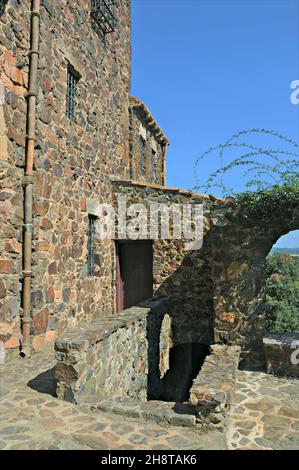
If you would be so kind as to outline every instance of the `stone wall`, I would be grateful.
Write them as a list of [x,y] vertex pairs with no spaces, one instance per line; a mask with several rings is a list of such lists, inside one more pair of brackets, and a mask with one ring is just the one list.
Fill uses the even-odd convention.
[[240,346],[242,350],[242,367],[265,367],[265,357],[262,340],[266,329],[262,290],[265,278],[265,260],[272,247],[280,236],[299,227],[299,199],[293,198],[293,203],[282,202],[272,207],[266,208],[261,204],[254,209],[229,198],[224,201],[213,197],[180,190],[135,182],[115,181],[113,185],[116,194],[124,194],[131,203],[141,202],[146,206],[151,202],[171,204],[204,204],[204,235],[202,249],[187,252],[184,248],[184,241],[154,239],[154,259],[153,264],[154,284],[156,295],[168,295],[172,320],[174,344],[191,343],[211,344],[215,341],[220,343]]
[[10,1],[1,3],[0,18],[0,341],[4,341],[6,348],[14,348],[19,346],[20,332],[20,298],[22,263],[21,257],[22,245],[23,202],[22,185],[26,131],[26,102],[25,97],[28,81],[28,60],[30,16],[30,2],[22,2],[21,8],[18,2]]
[[[116,16],[117,20],[116,31],[100,39],[91,24],[89,0],[67,2],[43,0],[41,9],[39,71],[38,69],[37,134],[34,181],[34,223],[33,246],[32,332],[35,348],[45,336],[52,338],[55,331],[61,331],[68,326],[72,327],[80,321],[103,317],[112,313],[114,308],[113,269],[114,246],[112,242],[96,243],[96,268],[94,277],[87,277],[87,230],[88,224],[87,199],[109,202],[111,197],[110,176],[129,176],[129,119],[128,104],[130,84],[130,0],[117,1]],[[1,190],[0,197],[0,271],[1,275],[0,294],[0,336],[7,340],[6,346],[17,346],[19,338],[20,286],[22,269],[21,249],[23,214],[23,197],[22,180],[24,169],[26,126],[26,103],[25,96],[28,79],[28,61],[30,25],[30,2],[18,2],[8,0],[0,19],[0,134],[1,142],[0,165]],[[79,75],[76,118],[73,123],[66,116],[67,68],[69,62]]]
[[159,366],[159,336],[161,328],[161,324],[167,308],[165,299],[153,299],[142,306],[130,308],[122,312],[120,316],[115,316],[105,320],[82,325],[73,330],[69,330],[64,336],[56,339],[55,344],[57,363],[55,373],[58,383],[57,394],[58,398],[78,403],[94,399],[98,401],[126,396],[146,400],[151,378]]
[[265,352],[267,368],[267,372],[278,376],[299,377],[299,333],[268,333],[263,339],[264,352]]
[[165,188],[133,182],[114,181],[113,186],[116,195],[121,194],[126,196],[128,203],[143,203],[148,209],[150,203],[204,205],[204,231],[205,235],[203,246],[200,250],[186,251],[184,237],[182,240],[158,239],[153,241],[153,278],[155,294],[169,297],[169,308],[172,321],[173,339],[174,345],[185,343],[200,343],[208,345],[214,342],[214,314],[211,246],[211,225],[209,219],[212,208],[222,202],[211,197],[177,189]]
[[190,391],[190,403],[196,407],[197,421],[205,427],[211,428],[215,427],[224,429],[227,413],[234,402],[234,397],[236,385],[236,373],[239,365],[240,347],[236,346],[214,345],[211,348],[211,354],[207,356],[199,374],[194,381]]
[[[156,295],[168,295],[174,344],[195,343],[210,344],[214,341],[242,346],[242,356],[261,363],[266,361],[262,346],[265,324],[261,293],[264,277],[264,260],[273,245],[281,235],[299,228],[299,213],[298,198],[293,204],[283,203],[268,207],[267,211],[250,213],[233,200],[220,201],[212,197],[165,187],[161,142],[167,144],[167,139],[142,102],[129,106],[131,44],[130,39],[130,0],[117,1],[116,16],[116,31],[101,38],[92,27],[89,0],[67,2],[43,0],[41,9],[40,46],[38,77],[36,156],[34,170],[32,326],[33,345],[36,350],[44,339],[53,339],[55,335],[80,323],[103,319],[115,313],[115,245],[113,240],[95,240],[95,275],[87,276],[87,246],[88,214],[97,215],[98,204],[114,202],[113,193],[124,192],[132,202],[143,202],[204,204],[205,233],[203,247],[197,251],[186,251],[183,240],[154,240],[154,286]],[[23,176],[24,172],[26,131],[26,92],[28,84],[28,62],[30,27],[30,3],[7,0],[0,10],[0,176],[0,341],[4,341],[6,347],[15,348],[19,345],[22,275]],[[111,183],[111,179],[129,180],[136,161],[141,129],[140,124],[145,128],[146,140],[156,142],[158,153],[158,174],[162,184]],[[73,123],[66,116],[67,68],[69,63],[79,76],[76,119]],[[150,178],[150,160],[148,156],[145,180]]]
[[299,228],[299,197],[294,194],[293,203],[283,199],[278,203],[271,203],[271,196],[256,204],[238,204],[233,198],[228,198],[223,206],[213,211],[212,218],[215,222],[212,235],[212,250],[211,254],[213,261],[212,270],[215,317],[215,341],[227,344],[235,344],[242,347],[242,367],[260,368],[265,366],[265,356],[263,348],[263,337],[266,331],[265,311],[263,303],[263,287],[266,276],[265,269],[265,261],[272,247],[281,236],[291,231]]

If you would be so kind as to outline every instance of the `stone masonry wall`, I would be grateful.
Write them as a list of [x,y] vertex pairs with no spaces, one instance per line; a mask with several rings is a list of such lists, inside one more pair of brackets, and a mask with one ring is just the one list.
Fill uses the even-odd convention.
[[174,345],[191,342],[206,344],[218,343],[241,346],[241,366],[262,368],[266,365],[262,339],[266,329],[262,290],[265,278],[265,260],[272,247],[282,235],[299,228],[299,204],[295,197],[292,204],[284,201],[264,211],[262,205],[254,210],[236,202],[233,198],[228,198],[224,201],[208,196],[195,194],[191,192],[131,182],[119,182],[113,183],[115,194],[123,193],[131,203],[139,202],[146,205],[150,202],[167,203],[191,203],[204,205],[204,234],[203,245],[200,250],[185,251],[183,241],[154,240],[153,280],[156,294],[169,296],[169,308],[172,321]]
[[227,199],[226,203],[213,212],[214,227],[212,237],[212,254],[213,262],[212,273],[214,288],[215,327],[215,341],[227,344],[241,345],[242,349],[242,367],[258,367],[265,366],[265,355],[263,347],[263,337],[266,331],[265,310],[263,304],[263,287],[266,276],[265,269],[266,258],[272,247],[281,236],[291,231],[299,228],[299,199],[294,198],[292,203],[282,199],[281,204],[272,204],[268,207],[264,208],[263,204],[251,207],[244,204],[238,204],[232,199]]
[[149,388],[155,379],[154,375],[159,367],[159,338],[162,320],[165,313],[167,304],[164,299],[156,299],[148,302],[141,306],[131,308],[124,311],[118,316],[111,317],[103,321],[96,321],[82,325],[65,333],[62,337],[56,339],[55,344],[57,362],[55,373],[58,382],[57,396],[61,399],[78,403],[93,400],[103,400],[126,396],[146,400]]
[[0,17],[0,341],[4,341],[6,348],[14,348],[19,346],[20,332],[20,298],[22,263],[21,257],[22,247],[23,197],[22,179],[23,175],[26,129],[26,102],[25,97],[28,81],[28,61],[30,14],[30,2],[23,2],[21,7],[17,1],[1,2]]
[[[129,121],[128,104],[130,84],[130,0],[117,1],[116,16],[117,20],[116,31],[101,40],[91,25],[90,0],[58,1],[43,0],[41,9],[39,69],[38,73],[37,134],[34,181],[33,287],[32,291],[33,317],[31,333],[35,335],[34,346],[38,347],[44,337],[52,338],[54,333],[83,320],[89,320],[111,314],[114,308],[113,275],[113,244],[109,242],[97,243],[95,261],[96,267],[94,277],[87,277],[87,231],[88,223],[87,200],[92,199],[98,202],[109,202],[111,195],[110,177],[129,175]],[[0,322],[14,332],[9,345],[17,345],[20,305],[21,249],[23,214],[22,176],[24,171],[26,108],[25,94],[28,80],[28,61],[30,22],[30,2],[19,2],[9,0],[0,19],[0,96],[5,98],[0,103],[0,132],[1,140],[0,247]],[[67,68],[69,62],[79,75],[76,120],[72,123],[66,115]]]
[[[73,332],[69,332],[65,337],[57,339],[55,343],[56,356],[59,361],[56,366],[55,373],[58,383],[57,394],[58,398],[74,402],[79,402],[86,399],[86,396],[95,396],[100,400],[126,395],[142,399],[146,399],[147,375],[147,341],[145,336],[146,328],[146,317],[138,315],[138,311],[133,311],[134,318],[125,316],[125,320],[121,321],[114,320],[110,321],[92,322],[85,327],[79,327]],[[109,336],[106,336],[107,329],[110,329]]]
[[299,377],[299,363],[298,359],[299,353],[299,332],[295,333],[268,333],[263,339],[263,347],[265,352],[267,368],[267,372],[278,376]]
[[190,390],[190,403],[196,407],[197,421],[201,423],[203,427],[224,429],[228,411],[234,402],[234,397],[236,386],[236,373],[238,369],[240,353],[240,347],[236,346],[216,345],[211,345],[211,353],[206,358],[203,365]]
[[[136,108],[131,105],[130,108],[130,178],[133,180],[161,185],[165,185],[165,163],[167,147],[165,145],[157,135],[152,126],[149,125],[145,115],[140,108]],[[140,160],[140,143],[142,138],[144,141],[144,148],[142,162]],[[140,125],[143,127],[144,130],[141,134]]]
[[208,217],[216,202],[214,198],[186,191],[159,187],[132,182],[115,182],[113,184],[115,194],[126,195],[128,203],[143,203],[147,208],[149,203],[183,204],[204,204],[204,229],[205,235],[202,249],[194,251],[185,251],[184,240],[164,240],[158,239],[153,241],[153,278],[155,295],[168,296],[169,314],[172,319],[173,341],[174,345],[192,342],[210,345],[214,340],[214,318],[212,268],[210,233],[211,227]]

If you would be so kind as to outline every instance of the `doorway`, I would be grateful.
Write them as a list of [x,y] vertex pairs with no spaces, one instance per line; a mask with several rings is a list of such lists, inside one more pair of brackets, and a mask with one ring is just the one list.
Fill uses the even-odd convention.
[[116,241],[116,296],[117,312],[124,310],[152,297],[153,295],[153,250],[152,241],[144,240],[136,241]]

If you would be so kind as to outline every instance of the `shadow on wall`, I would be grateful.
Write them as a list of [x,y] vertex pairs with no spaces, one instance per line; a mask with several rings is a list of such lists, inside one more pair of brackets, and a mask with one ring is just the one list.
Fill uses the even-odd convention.
[[266,276],[265,269],[266,258],[273,245],[282,235],[299,228],[299,204],[295,197],[291,202],[282,198],[281,204],[270,205],[265,208],[262,204],[254,209],[228,200],[226,204],[213,212],[213,226],[205,236],[202,250],[186,253],[179,266],[160,286],[156,294],[168,297],[169,314],[172,318],[173,338],[173,345],[194,343],[204,345],[218,343],[242,346],[241,368],[262,369],[266,364],[262,341],[266,328],[262,294]]
[[188,343],[175,346],[170,350],[169,369],[163,378],[157,380],[154,386],[149,381],[148,400],[160,400],[170,402],[182,403],[189,400],[189,395],[193,380],[196,378],[209,351],[209,347],[208,346],[195,343]]
[[57,387],[57,381],[55,377],[55,369],[53,366],[53,368],[46,371],[40,374],[36,377],[28,382],[27,385],[32,389],[41,393],[50,395],[54,397],[57,397],[56,391]]
[[[160,286],[156,292],[157,299],[165,297],[164,307],[161,312],[149,315],[147,325],[148,351],[148,382],[147,399],[183,403],[189,399],[189,393],[192,382],[198,374],[206,356],[209,352],[209,346],[214,343],[214,319],[212,265],[212,248],[211,241],[212,233],[208,232],[205,237],[202,249],[198,251],[183,252],[181,263],[176,269]],[[161,357],[164,342],[168,334],[172,335],[168,355],[168,367],[162,366],[165,372],[161,373],[161,362],[166,359]],[[166,315],[170,317],[171,321],[170,331],[163,331],[162,321]],[[170,260],[163,260],[162,263],[167,265]],[[163,250],[162,253],[167,254],[167,250]],[[146,306],[147,302],[144,302],[141,306]]]
[[198,251],[185,252],[180,265],[160,286],[155,295],[166,296],[168,299],[169,314],[172,319],[172,326],[173,342],[174,346],[180,344],[194,343],[198,344],[209,345],[214,343],[214,320],[215,316],[214,312],[213,295],[212,262],[212,248],[211,239],[212,235],[210,231],[205,237],[202,249]]
[[[147,400],[156,400],[183,403],[189,399],[189,393],[192,382],[198,374],[200,370],[205,358],[209,352],[209,346],[197,343],[187,343],[174,345],[172,341],[171,327],[168,322],[170,309],[167,297],[156,297],[140,304],[140,306],[151,308],[151,312],[147,317],[148,360]],[[167,321],[165,325],[165,318]]]

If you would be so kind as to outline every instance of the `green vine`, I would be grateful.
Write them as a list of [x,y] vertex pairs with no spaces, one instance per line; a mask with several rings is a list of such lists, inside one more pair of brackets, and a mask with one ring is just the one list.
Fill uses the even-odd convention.
[[275,185],[269,188],[256,191],[249,191],[236,194],[236,202],[239,203],[242,208],[244,213],[259,215],[267,215],[274,212],[278,209],[287,208],[290,210],[294,207],[298,206],[299,196],[299,182],[298,179],[290,181],[281,185]]
[[[244,169],[241,175],[244,181],[246,190],[243,197],[248,200],[250,198],[249,194],[253,194],[257,191],[263,199],[267,199],[267,191],[273,188],[273,196],[277,193],[279,187],[283,187],[282,192],[284,194],[288,186],[293,191],[297,184],[299,177],[298,166],[299,148],[299,144],[293,140],[283,135],[271,130],[254,128],[241,131],[235,134],[223,144],[218,145],[210,148],[197,158],[194,167],[196,184],[193,190],[209,192],[213,188],[219,188],[222,192],[222,196],[232,195],[236,194],[233,188],[225,187],[224,180],[224,176],[237,167]],[[274,137],[287,144],[291,148],[287,149],[276,149],[260,147],[239,141],[240,137],[249,136],[247,135],[260,134]],[[216,153],[220,160],[220,167],[213,171],[203,183],[200,182],[197,175],[200,164],[208,157]],[[245,149],[245,152],[241,152],[241,155],[225,164],[225,151],[231,149]],[[263,157],[263,162],[257,159]]]

